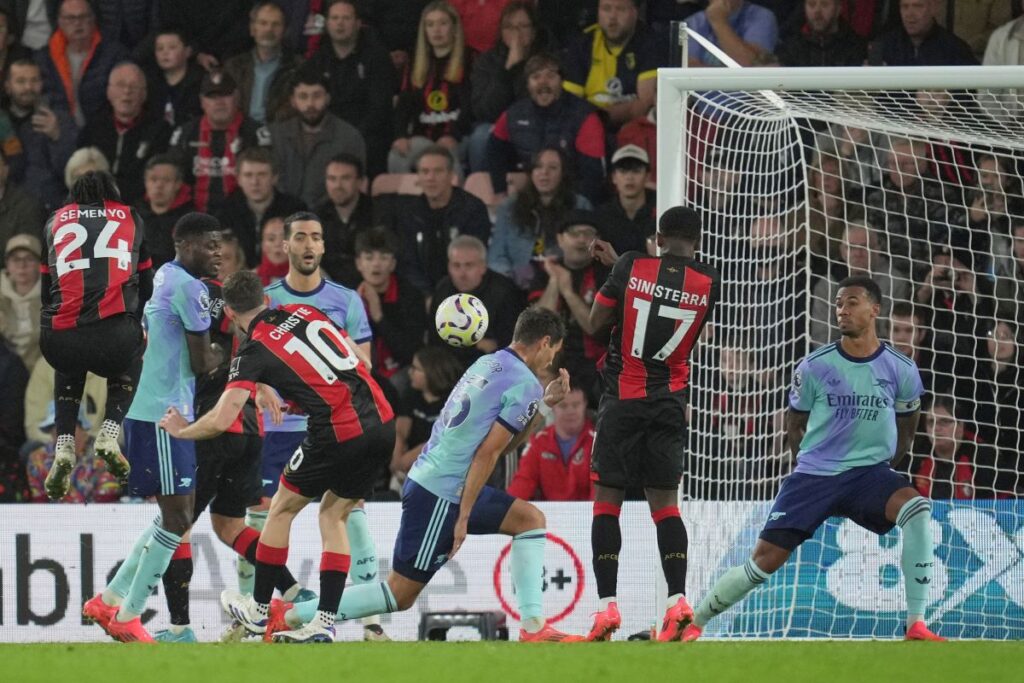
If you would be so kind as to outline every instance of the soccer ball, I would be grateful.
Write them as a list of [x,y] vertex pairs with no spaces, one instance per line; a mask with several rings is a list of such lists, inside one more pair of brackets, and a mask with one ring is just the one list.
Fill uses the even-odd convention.
[[435,317],[435,324],[438,335],[448,344],[455,347],[470,347],[479,342],[485,335],[489,320],[488,313],[483,303],[475,296],[464,293],[448,296],[438,307]]

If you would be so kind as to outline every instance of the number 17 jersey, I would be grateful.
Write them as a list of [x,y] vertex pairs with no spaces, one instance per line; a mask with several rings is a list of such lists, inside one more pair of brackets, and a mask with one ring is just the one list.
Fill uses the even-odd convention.
[[57,330],[71,329],[124,313],[135,313],[138,307],[138,272],[153,267],[143,241],[144,228],[141,219],[132,208],[119,202],[108,201],[94,204],[69,204],[55,211],[45,226],[47,257],[41,271],[51,275],[51,304],[42,311],[41,326]]
[[688,387],[690,354],[719,298],[720,276],[714,268],[690,258],[671,255],[652,257],[636,252],[628,252],[619,258],[594,301],[600,305],[616,309],[615,322],[608,349],[604,374],[605,392],[620,399],[637,399],[679,392]]

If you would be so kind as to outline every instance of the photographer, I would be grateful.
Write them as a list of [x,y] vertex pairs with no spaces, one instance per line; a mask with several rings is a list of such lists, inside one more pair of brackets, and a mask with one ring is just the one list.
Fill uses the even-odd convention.
[[992,318],[994,311],[993,284],[987,277],[979,276],[974,269],[974,253],[967,249],[943,248],[933,255],[932,267],[915,296],[915,302],[928,306],[932,312],[931,326],[936,332],[936,337],[942,346],[952,349],[959,354],[971,354],[974,350],[979,320]]

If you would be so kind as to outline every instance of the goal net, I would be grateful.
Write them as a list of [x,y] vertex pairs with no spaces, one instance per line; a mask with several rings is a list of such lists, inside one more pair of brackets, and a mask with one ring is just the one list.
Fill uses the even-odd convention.
[[[1024,519],[1016,495],[1022,493],[1020,323],[1024,314],[1024,123],[1013,85],[1023,82],[1019,68],[757,69],[665,69],[659,74],[659,210],[681,202],[701,211],[705,232],[700,254],[723,274],[722,302],[693,361],[688,469],[683,494],[691,510],[691,593],[699,596],[722,571],[746,558],[769,511],[770,502],[793,463],[783,436],[791,370],[805,353],[839,338],[833,311],[838,281],[850,274],[869,274],[885,295],[878,335],[918,362],[927,392],[912,459],[902,465],[916,487],[934,500],[935,574],[928,616],[947,637],[1024,638]],[[879,537],[835,517],[763,588],[711,624],[708,634],[726,637],[890,637],[902,634],[904,597],[899,567],[899,531]]]

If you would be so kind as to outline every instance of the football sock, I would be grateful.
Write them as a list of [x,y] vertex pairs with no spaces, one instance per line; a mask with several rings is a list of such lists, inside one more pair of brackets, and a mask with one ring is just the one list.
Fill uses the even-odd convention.
[[[251,594],[255,594],[255,568],[259,544],[260,533],[250,527],[245,527],[232,543],[232,547],[239,556],[249,563],[254,566],[253,587]],[[298,593],[301,587],[283,562],[277,570],[275,587],[279,590],[286,601],[291,601]],[[244,593],[240,587],[240,592]]]
[[119,426],[124,421],[126,413],[132,402],[141,372],[142,361],[141,357],[132,364],[128,371],[120,375],[108,378],[107,383],[107,397],[104,414],[106,420],[112,421]]
[[288,547],[279,548],[266,545],[258,541],[254,557],[256,570],[255,575],[253,598],[258,605],[269,605],[273,596],[274,589],[278,582],[281,572],[287,561]]
[[[345,590],[341,598],[337,613],[337,620],[348,620],[398,611],[397,601],[386,582],[354,585]],[[301,603],[297,603],[287,616],[288,623],[306,623],[315,617],[317,602],[312,600]]]
[[604,598],[600,598],[600,606],[602,611],[607,610],[611,604],[617,602],[617,597],[613,595]]
[[591,536],[592,544],[593,566],[599,597],[604,598],[616,595],[619,553],[621,548],[621,533],[619,522],[620,506],[612,503],[595,502],[593,508],[592,532]]
[[105,419],[101,426],[100,432],[104,435],[112,439],[117,440],[120,434],[120,425],[119,423],[109,419]]
[[153,529],[152,537],[140,556],[138,567],[125,600],[121,606],[117,618],[121,621],[129,621],[143,613],[148,599],[160,581],[173,555],[181,542],[181,537],[161,527]]
[[330,613],[331,621],[329,625],[333,625],[336,610],[340,604],[351,562],[351,555],[324,551],[321,556],[320,571],[320,592],[317,610],[320,614]]
[[191,548],[191,544],[186,542],[179,545],[172,556],[163,577],[164,590],[172,625],[182,626],[190,624],[189,613],[189,586],[193,573],[193,562]]
[[652,518],[656,526],[657,534],[657,540],[663,571],[666,581],[669,595],[676,595],[685,594],[686,582],[688,539],[686,529],[681,519],[678,506],[671,505],[652,512]]
[[[376,581],[378,574],[378,562],[375,545],[370,533],[367,515],[364,509],[356,507],[352,510],[347,519],[346,528],[350,546],[352,570],[350,574],[354,586]],[[380,624],[380,619],[378,615],[372,615],[361,619],[364,626]]]
[[528,531],[514,536],[511,546],[510,569],[520,615],[522,627],[529,632],[536,632],[542,628],[545,621],[543,615],[543,589],[544,553],[546,542],[546,530],[541,528]]
[[102,594],[102,599],[106,605],[120,605],[128,594],[139,564],[139,560],[145,547],[150,540],[155,530],[160,527],[161,519],[159,514],[150,526],[145,529],[137,539],[131,550]]
[[934,562],[932,537],[929,523],[931,518],[931,505],[928,499],[921,497],[916,497],[905,503],[898,513],[896,523],[902,529],[903,535],[901,554],[901,567],[904,577],[907,600],[907,623],[908,629],[914,622],[923,620],[928,602]]
[[[255,571],[255,567],[252,561],[246,558],[244,550],[239,551],[237,546],[238,538],[232,545],[238,554],[236,561],[236,571],[238,579],[239,593],[252,595],[253,590]],[[245,520],[246,525],[257,532],[262,531],[269,511],[257,511],[247,510]]]
[[721,613],[739,601],[755,588],[765,582],[770,575],[759,568],[752,558],[747,560],[745,564],[734,567],[725,573],[708,592],[695,610],[694,623],[701,628],[714,616]]
[[55,371],[54,380],[54,400],[55,404],[54,421],[54,430],[59,435],[75,435],[77,420],[86,381],[86,376],[84,372],[79,375],[70,375]]

